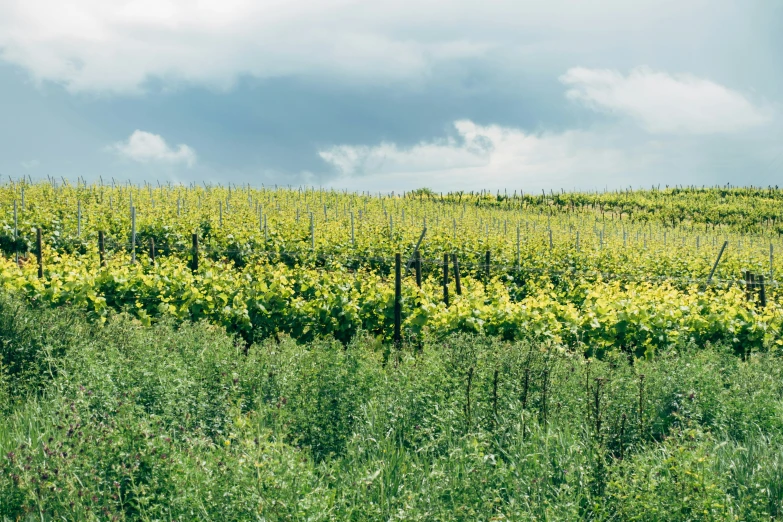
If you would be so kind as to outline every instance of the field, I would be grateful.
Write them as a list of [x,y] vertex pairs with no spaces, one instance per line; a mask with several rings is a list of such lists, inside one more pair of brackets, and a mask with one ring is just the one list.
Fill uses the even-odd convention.
[[783,192],[776,188],[684,187],[590,193],[449,193],[360,194],[301,188],[75,184],[53,179],[45,183],[12,182],[0,187],[0,410],[0,516],[8,520],[252,520],[768,520],[783,515],[783,305],[777,276],[783,272]]

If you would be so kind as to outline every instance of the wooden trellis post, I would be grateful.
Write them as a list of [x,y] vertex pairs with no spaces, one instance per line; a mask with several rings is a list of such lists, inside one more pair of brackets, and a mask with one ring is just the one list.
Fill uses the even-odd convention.
[[443,299],[447,308],[449,305],[448,280],[448,265],[449,263],[448,254],[444,254],[443,261]]
[[43,264],[42,241],[42,236],[41,227],[37,227],[36,242],[37,252],[36,252],[38,267],[38,279],[43,278]]
[[395,290],[394,313],[394,343],[399,347],[401,343],[401,327],[402,313],[401,309],[402,305],[401,288],[401,253],[395,253]]

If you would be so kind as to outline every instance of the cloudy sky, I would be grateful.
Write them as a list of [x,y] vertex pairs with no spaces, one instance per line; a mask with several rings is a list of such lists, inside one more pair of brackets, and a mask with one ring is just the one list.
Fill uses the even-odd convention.
[[779,0],[460,0],[315,0],[0,0],[0,175],[14,176],[148,180],[321,185],[360,190],[404,190],[425,186],[438,190],[592,188],[685,184],[783,184],[783,3]]

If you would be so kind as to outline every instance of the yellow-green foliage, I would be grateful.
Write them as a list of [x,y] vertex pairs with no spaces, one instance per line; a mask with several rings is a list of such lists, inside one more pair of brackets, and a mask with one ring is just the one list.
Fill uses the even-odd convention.
[[[44,236],[44,278],[38,279],[34,257],[18,267],[11,251],[0,260],[0,286],[35,300],[55,304],[74,303],[87,308],[95,318],[103,321],[111,310],[127,309],[146,324],[159,317],[172,316],[180,320],[208,319],[251,340],[283,332],[304,340],[327,334],[346,342],[361,329],[388,340],[392,332],[394,291],[391,270],[395,251],[408,258],[425,222],[428,228],[422,247],[425,281],[420,290],[407,272],[403,284],[403,331],[409,339],[440,337],[456,331],[481,332],[511,340],[530,337],[579,346],[592,355],[618,348],[642,356],[686,342],[727,341],[742,351],[780,346],[783,317],[775,285],[767,287],[768,303],[764,309],[749,301],[738,281],[745,269],[770,276],[770,251],[779,241],[772,227],[751,236],[742,235],[733,210],[706,232],[692,224],[702,222],[703,198],[758,202],[757,223],[769,223],[776,216],[767,212],[778,191],[743,192],[657,191],[607,195],[559,195],[517,198],[453,195],[443,198],[421,194],[382,197],[318,190],[180,187],[55,186],[42,183],[5,185],[0,189],[5,235],[13,237],[12,202],[17,200],[18,231],[13,250],[34,250],[34,231],[40,227]],[[457,296],[452,278],[449,308],[442,301],[442,254],[457,253],[461,263],[463,295]],[[691,202],[690,220],[672,228],[665,201],[678,209]],[[703,285],[723,241],[730,241],[711,286]],[[131,264],[130,203],[136,208],[136,262]],[[107,233],[107,267],[98,264],[97,232]],[[192,233],[200,236],[199,271],[190,270]],[[154,265],[146,254],[152,237],[158,254]],[[484,252],[491,251],[492,272],[486,279]]]

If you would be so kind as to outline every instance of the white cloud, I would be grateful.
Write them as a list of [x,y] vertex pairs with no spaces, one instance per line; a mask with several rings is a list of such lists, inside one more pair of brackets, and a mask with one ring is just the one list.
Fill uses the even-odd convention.
[[40,166],[40,161],[37,159],[33,159],[31,160],[21,161],[20,163],[23,168],[27,170],[35,169],[36,167]]
[[192,148],[184,144],[180,144],[172,149],[161,136],[136,129],[127,140],[115,143],[110,148],[122,156],[141,163],[156,162],[174,164],[180,163],[192,167],[196,162],[196,153]]
[[652,142],[641,147],[620,143],[623,134],[575,130],[558,133],[529,134],[521,130],[494,125],[482,126],[466,119],[453,123],[458,136],[423,142],[408,148],[389,143],[372,146],[340,145],[321,150],[319,156],[333,166],[340,175],[331,184],[348,188],[372,187],[378,189],[398,190],[426,186],[439,190],[519,187],[525,190],[556,187],[597,187],[607,183],[616,186],[626,174],[649,168],[658,156],[657,145]]
[[426,78],[438,62],[480,56],[500,48],[513,54],[518,49],[535,49],[536,59],[544,59],[541,49],[562,47],[590,52],[609,40],[626,39],[622,31],[632,27],[637,34],[655,33],[659,25],[672,26],[666,5],[675,6],[683,24],[695,16],[702,24],[705,0],[692,0],[687,6],[676,0],[602,0],[600,7],[571,0],[464,0],[457,3],[447,0],[354,1],[350,0],[85,0],[5,0],[0,3],[0,58],[27,69],[35,79],[56,81],[75,91],[140,92],[149,78],[159,78],[168,83],[193,82],[222,87],[230,86],[239,75],[270,77],[297,74],[325,74],[376,82]]
[[771,118],[770,110],[756,106],[740,93],[714,82],[687,74],[674,75],[654,71],[647,67],[636,67],[627,76],[613,70],[592,69],[577,67],[569,70],[560,78],[561,82],[571,87],[566,94],[569,99],[576,100],[596,110],[602,110],[630,116],[651,133],[707,134],[728,133],[742,131],[767,123]]

